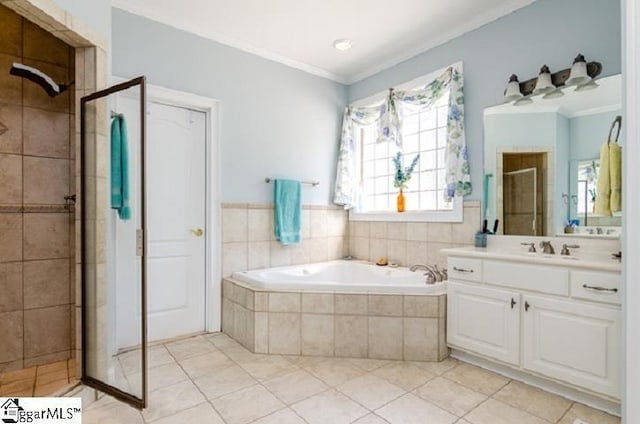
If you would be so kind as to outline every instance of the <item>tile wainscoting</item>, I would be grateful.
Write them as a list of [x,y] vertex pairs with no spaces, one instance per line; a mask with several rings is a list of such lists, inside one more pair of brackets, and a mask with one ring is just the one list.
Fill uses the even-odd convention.
[[445,335],[446,295],[393,295],[279,292],[255,290],[229,279],[223,279],[222,330],[253,353],[261,353],[295,355],[422,361],[440,361],[448,356]]
[[441,249],[473,245],[475,233],[481,228],[481,209],[479,201],[465,201],[464,206],[464,221],[460,223],[373,222],[359,221],[351,221],[349,232],[349,254],[358,259],[374,261],[381,257],[386,257],[391,261],[407,266],[415,264],[437,264],[442,267],[446,267],[446,257],[440,253]]
[[273,204],[222,204],[222,275],[227,276],[239,271],[300,264],[339,259],[348,254],[348,220],[346,211],[337,207],[307,205],[303,206],[301,221],[302,242],[297,245],[282,246],[274,237],[273,222]]

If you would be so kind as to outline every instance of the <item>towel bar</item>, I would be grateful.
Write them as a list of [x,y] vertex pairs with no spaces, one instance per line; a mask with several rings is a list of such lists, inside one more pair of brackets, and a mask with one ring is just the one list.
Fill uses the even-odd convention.
[[[301,181],[301,183],[307,185],[317,186],[321,183],[318,181]],[[274,181],[274,179],[269,177],[266,177],[265,180],[266,183],[270,183],[270,182]]]

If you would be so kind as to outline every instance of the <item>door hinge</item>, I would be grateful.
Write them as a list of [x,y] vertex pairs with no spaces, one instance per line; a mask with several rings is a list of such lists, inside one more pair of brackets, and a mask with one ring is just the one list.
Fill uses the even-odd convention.
[[136,255],[141,257],[144,253],[144,230],[142,229],[137,229],[136,232]]

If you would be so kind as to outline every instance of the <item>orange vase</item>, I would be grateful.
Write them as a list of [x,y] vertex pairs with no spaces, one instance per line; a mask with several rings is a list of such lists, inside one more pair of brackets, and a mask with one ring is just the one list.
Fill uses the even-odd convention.
[[404,212],[405,210],[405,199],[402,188],[400,188],[400,190],[397,196],[397,212]]

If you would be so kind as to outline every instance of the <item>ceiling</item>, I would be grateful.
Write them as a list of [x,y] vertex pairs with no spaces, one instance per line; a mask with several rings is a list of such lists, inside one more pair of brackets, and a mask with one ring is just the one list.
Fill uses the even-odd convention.
[[[393,0],[239,0],[112,0],[115,7],[152,19],[296,68],[340,82],[350,84],[389,67],[529,4],[535,0]],[[347,51],[338,51],[332,47],[333,40],[347,38],[353,40],[353,47]]]

